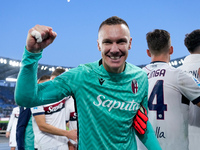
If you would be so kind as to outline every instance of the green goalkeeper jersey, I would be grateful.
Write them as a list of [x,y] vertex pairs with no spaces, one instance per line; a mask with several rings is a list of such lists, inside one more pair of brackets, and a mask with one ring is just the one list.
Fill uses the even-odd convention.
[[[22,65],[18,78],[15,93],[15,98],[17,103],[24,106],[29,107],[51,103],[58,101],[64,97],[71,95],[75,97],[78,117],[78,129],[79,133],[78,138],[78,144],[79,150],[92,150],[96,149],[103,150],[136,150],[137,146],[135,136],[136,131],[132,126],[134,116],[136,115],[138,109],[142,104],[147,110],[148,81],[146,73],[136,66],[127,63],[124,71],[120,74],[108,73],[104,68],[100,60],[95,62],[79,66],[79,67],[71,69],[52,80],[38,85],[37,82],[37,62],[41,57],[41,53],[33,54],[26,50],[23,56]],[[149,122],[147,124],[147,132],[143,135],[138,135],[141,141],[145,144],[148,149],[161,149],[156,138],[153,130]]]

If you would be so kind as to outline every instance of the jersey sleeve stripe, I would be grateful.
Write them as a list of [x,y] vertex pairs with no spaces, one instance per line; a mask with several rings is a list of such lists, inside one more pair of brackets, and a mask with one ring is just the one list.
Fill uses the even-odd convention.
[[199,97],[193,100],[192,103],[195,104],[199,103],[200,101],[200,95]]
[[45,112],[41,112],[37,113],[33,113],[33,117],[34,116],[45,114]]

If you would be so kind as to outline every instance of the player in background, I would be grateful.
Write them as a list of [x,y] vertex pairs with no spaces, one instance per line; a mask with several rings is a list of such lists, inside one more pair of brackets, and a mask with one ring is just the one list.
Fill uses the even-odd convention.
[[[190,53],[190,55],[186,56],[184,60],[184,62],[182,66],[180,66],[180,70],[181,69],[192,74],[193,76],[199,80],[200,80],[200,29],[197,29],[188,34],[186,34],[184,41],[184,43]],[[200,108],[195,105],[192,103],[190,103],[189,108],[189,149],[192,150],[196,150],[199,145],[200,141]]]
[[[37,146],[34,146],[34,136],[32,124],[32,114],[30,108],[22,107],[20,107],[20,112],[17,125],[16,137],[18,150],[32,150],[37,149]],[[48,81],[50,78],[50,76],[48,75],[44,75],[38,79],[38,84],[44,82]]]
[[147,72],[149,84],[148,103],[149,112],[148,116],[162,149],[165,150],[188,150],[188,101],[185,101],[186,98],[190,100],[194,104],[200,106],[200,89],[198,85],[200,83],[196,79],[189,74],[179,69],[172,67],[168,64],[170,60],[170,56],[173,52],[173,48],[171,45],[171,40],[170,35],[167,31],[159,29],[155,29],[154,31],[147,33],[146,38],[148,46],[147,53],[150,58],[151,56],[151,63],[143,68]]
[[[77,129],[77,114],[75,110],[75,107],[74,100],[71,96],[66,102],[66,115],[67,119],[66,119],[69,129],[70,130]],[[77,143],[75,141],[69,140],[69,150],[76,150],[77,148]]]
[[15,150],[17,146],[16,137],[16,128],[19,115],[19,106],[15,107],[14,107],[10,116],[9,122],[6,130],[6,137],[9,138],[9,145],[11,148],[11,150]]
[[[77,134],[76,130],[67,131],[66,128],[66,109],[65,111],[66,106],[66,102],[69,98],[70,97],[66,97],[61,100],[61,101],[45,105],[35,107],[31,108],[32,113],[33,117],[33,127],[35,138],[35,142],[38,148],[38,150],[68,150],[68,138],[73,138],[76,142]],[[52,72],[50,80],[52,80],[56,77],[66,71],[62,68],[57,68]],[[44,87],[45,89],[45,84]]]
[[[18,78],[15,90],[15,100],[20,105],[32,107],[33,106],[55,102],[65,97],[70,95],[74,97],[76,102],[78,117],[78,129],[79,133],[78,138],[78,149],[82,150],[107,149],[122,149],[126,150],[133,149],[137,149],[135,134],[137,134],[139,138],[146,146],[150,150],[154,150],[161,149],[151,125],[149,121],[147,121],[147,129],[145,134],[138,134],[132,125],[133,123],[133,119],[142,104],[147,109],[148,80],[145,72],[141,69],[127,62],[128,52],[131,48],[132,39],[130,35],[130,31],[127,23],[122,19],[116,16],[113,16],[103,21],[99,28],[97,44],[103,58],[92,63],[81,65],[66,72],[52,80],[38,85],[36,84],[37,72],[37,64],[42,54],[42,50],[54,41],[57,35],[50,27],[37,25],[28,31],[27,41],[23,58],[22,65]],[[29,87],[25,93],[21,91],[25,85]]]
[[50,75],[44,75],[40,77],[37,81],[38,84],[48,81],[52,78],[51,77]]
[[[19,119],[18,119],[16,135],[17,147],[20,150],[34,150],[34,136],[32,126],[32,121],[30,108],[28,108],[20,106],[20,110]],[[30,138],[26,138],[26,139],[30,139],[26,142],[25,137],[27,137],[27,136]],[[26,131],[30,134],[25,134],[26,132]],[[28,127],[31,126],[30,128]],[[27,131],[26,129],[27,127]]]

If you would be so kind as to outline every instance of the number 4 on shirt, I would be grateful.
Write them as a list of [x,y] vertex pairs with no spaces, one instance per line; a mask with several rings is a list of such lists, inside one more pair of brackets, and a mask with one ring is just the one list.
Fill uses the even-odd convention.
[[[157,119],[159,120],[163,120],[164,118],[164,111],[167,111],[167,106],[168,105],[164,104],[164,99],[163,86],[163,82],[165,81],[161,80],[158,80],[155,85],[149,97],[148,104],[149,110],[152,111],[156,111],[157,113]],[[153,105],[153,102],[155,98],[156,97],[157,101],[156,105],[155,102]]]

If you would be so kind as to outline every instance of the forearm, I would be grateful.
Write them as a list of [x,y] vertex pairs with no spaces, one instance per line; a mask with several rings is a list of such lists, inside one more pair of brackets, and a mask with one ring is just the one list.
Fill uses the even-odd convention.
[[37,77],[38,61],[41,57],[41,53],[31,53],[26,50],[25,50],[22,61],[22,66],[21,66],[16,85],[15,90],[15,99],[17,104],[21,106],[30,107],[32,107],[51,103],[55,102],[63,98],[64,97],[63,95],[59,93],[58,88],[55,88],[54,84],[51,81],[40,84],[37,84]]
[[148,150],[162,150],[158,141],[155,135],[155,133],[149,121],[147,121],[147,129],[144,135],[142,135],[138,133],[137,132],[138,137],[141,141],[146,147]]
[[12,113],[10,117],[6,131],[9,132],[10,132],[12,127],[14,118],[14,114]]
[[37,99],[36,97],[37,95],[37,74],[38,60],[42,57],[41,54],[42,53],[34,53],[34,54],[29,52],[25,49],[22,60],[22,65],[19,72],[15,90],[15,99],[17,104],[21,106],[29,107],[33,106],[33,101]]
[[69,135],[69,131],[61,129],[58,128],[46,123],[47,124],[40,125],[39,128],[41,131],[51,134],[61,136],[65,136],[69,138],[68,135]]

